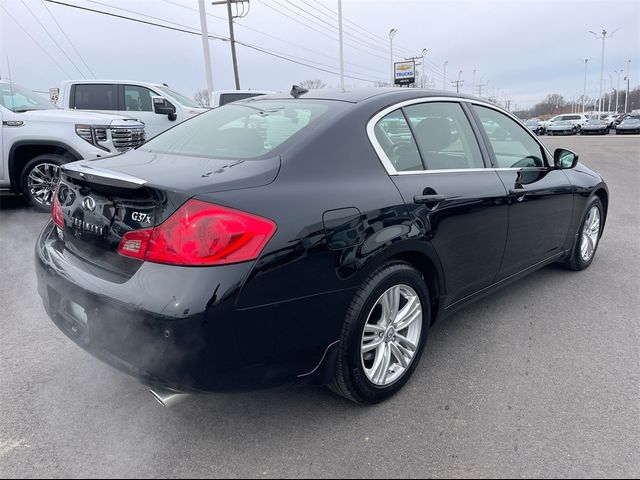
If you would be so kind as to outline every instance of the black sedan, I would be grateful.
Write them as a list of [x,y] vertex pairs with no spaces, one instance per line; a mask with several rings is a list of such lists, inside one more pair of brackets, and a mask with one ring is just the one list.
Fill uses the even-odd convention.
[[415,89],[378,89],[339,93],[304,93],[296,88],[293,97],[269,95],[227,105],[191,118],[124,155],[64,165],[50,221],[38,238],[35,254],[38,288],[48,315],[68,337],[103,361],[142,380],[165,405],[187,393],[252,390],[299,382],[329,386],[336,392],[358,403],[376,403],[393,395],[409,380],[423,353],[431,325],[465,305],[548,264],[559,263],[573,270],[585,270],[593,261],[605,223],[609,194],[604,180],[565,149],[552,153],[513,115],[479,99]]
[[616,128],[616,134],[640,134],[640,114],[631,114],[626,116],[622,121]]
[[580,127],[576,125],[570,121],[564,120],[556,121],[549,124],[545,132],[549,135],[573,135],[579,132]]
[[581,135],[605,135],[610,133],[610,126],[608,122],[604,120],[596,119],[589,119],[587,123],[582,126],[580,132]]

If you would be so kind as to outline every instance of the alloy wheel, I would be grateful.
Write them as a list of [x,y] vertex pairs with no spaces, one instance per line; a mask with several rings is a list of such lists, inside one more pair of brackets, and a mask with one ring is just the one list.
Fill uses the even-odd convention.
[[27,185],[28,191],[33,201],[44,207],[52,206],[53,196],[58,184],[60,167],[52,163],[40,163],[33,168],[29,173],[27,181]]
[[396,382],[405,374],[415,357],[420,344],[422,325],[422,306],[420,298],[415,290],[409,286],[404,284],[391,287],[382,294],[376,302],[370,312],[364,327],[361,344],[361,362],[368,380],[375,385],[381,387],[386,387]]
[[598,243],[600,232],[600,226],[601,216],[599,208],[595,205],[591,207],[585,220],[582,232],[581,245],[580,249],[582,258],[586,263],[592,258]]

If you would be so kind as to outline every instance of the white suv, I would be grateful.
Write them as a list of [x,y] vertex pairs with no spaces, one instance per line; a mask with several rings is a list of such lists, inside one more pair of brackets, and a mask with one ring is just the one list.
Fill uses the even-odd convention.
[[144,123],[118,115],[89,112],[61,110],[44,98],[23,87],[0,80],[0,154],[0,193],[23,194],[31,204],[42,211],[50,211],[54,192],[59,178],[59,165],[82,159],[92,159],[117,154],[142,144],[145,139]]
[[545,122],[545,128],[554,122],[561,121],[570,121],[574,125],[578,126],[580,128],[589,121],[589,116],[582,114],[563,114],[552,117],[549,121]]

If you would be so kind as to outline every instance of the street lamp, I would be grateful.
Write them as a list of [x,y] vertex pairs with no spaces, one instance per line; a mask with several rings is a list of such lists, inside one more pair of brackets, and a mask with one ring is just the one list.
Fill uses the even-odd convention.
[[425,66],[425,59],[426,55],[429,51],[429,49],[424,48],[421,53],[422,61],[422,88],[426,88]]
[[446,90],[446,72],[447,66],[449,62],[447,61],[445,61],[443,65],[443,90]]
[[599,102],[599,112],[603,111],[602,110],[602,97],[604,81],[604,70],[605,48],[606,37],[610,38],[619,30],[617,29],[613,32],[609,33],[603,28],[601,36],[592,31],[588,31],[597,39],[601,39],[602,41],[601,71],[600,81]]
[[484,76],[481,76],[479,84],[479,89],[478,96],[481,97],[482,97],[482,92],[483,82]]
[[395,36],[396,36],[398,32],[397,29],[393,28],[389,31],[390,46],[390,50],[391,72],[391,86],[393,86],[395,82],[394,67],[393,46],[393,40]]
[[617,74],[617,80],[616,97],[615,110],[617,114],[619,111],[619,100],[620,80],[620,74],[624,71],[621,69],[619,70],[615,70],[617,71],[613,72]]
[[628,108],[630,89],[630,67],[631,59],[627,60],[627,73],[625,78],[623,79],[627,81],[627,86],[625,100],[625,108],[624,113],[628,113]]
[[477,69],[475,69],[473,70],[472,79],[472,95],[475,95],[475,80]]

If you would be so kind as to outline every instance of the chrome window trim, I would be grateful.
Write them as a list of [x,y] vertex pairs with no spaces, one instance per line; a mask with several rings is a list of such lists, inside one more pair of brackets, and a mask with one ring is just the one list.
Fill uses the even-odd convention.
[[390,113],[398,109],[417,104],[428,103],[433,102],[466,103],[478,105],[493,109],[507,116],[519,124],[542,149],[548,155],[548,159],[552,159],[553,157],[545,146],[539,139],[535,137],[519,118],[507,111],[493,104],[479,100],[461,97],[436,96],[428,97],[416,98],[399,102],[384,108],[373,116],[367,123],[366,129],[368,137],[380,161],[387,172],[390,176],[425,174],[450,173],[477,172],[514,171],[526,169],[539,169],[544,167],[491,168],[447,169],[419,170],[411,171],[397,171],[379,143],[375,135],[375,126],[380,120]]

